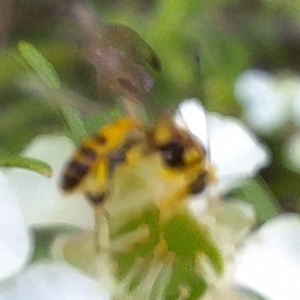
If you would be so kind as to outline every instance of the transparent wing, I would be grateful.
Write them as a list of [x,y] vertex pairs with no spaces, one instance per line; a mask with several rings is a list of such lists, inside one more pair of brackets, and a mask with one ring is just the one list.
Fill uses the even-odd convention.
[[199,100],[195,98],[190,99],[186,100],[179,105],[177,111],[175,115],[175,121],[178,126],[185,129],[191,133],[196,141],[198,141],[204,148],[207,152],[209,157],[209,150],[208,131],[206,111],[202,104]]

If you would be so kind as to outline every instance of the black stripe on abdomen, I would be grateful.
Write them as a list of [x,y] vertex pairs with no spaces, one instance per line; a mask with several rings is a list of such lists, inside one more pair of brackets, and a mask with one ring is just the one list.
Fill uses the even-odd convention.
[[75,160],[73,160],[69,165],[62,179],[62,189],[67,192],[70,192],[79,185],[83,178],[84,177],[86,176],[90,169],[90,166],[83,162],[79,162]]

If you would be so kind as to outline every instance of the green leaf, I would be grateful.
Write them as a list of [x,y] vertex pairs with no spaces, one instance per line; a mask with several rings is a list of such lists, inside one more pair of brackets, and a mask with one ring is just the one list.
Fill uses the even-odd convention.
[[26,41],[20,41],[18,44],[18,49],[21,55],[34,70],[44,83],[49,87],[56,90],[60,88],[61,85],[59,76],[56,71],[52,64],[30,43]]
[[247,202],[252,204],[255,208],[257,214],[257,218],[260,223],[265,222],[275,217],[279,214],[280,209],[276,199],[271,192],[268,187],[262,179],[257,179],[253,180],[250,180],[247,182],[240,188],[232,194],[239,199]]
[[19,156],[10,159],[4,162],[0,163],[0,167],[15,168],[21,168],[30,170],[40,174],[47,177],[51,177],[52,175],[52,170],[51,166],[44,162],[39,160],[27,157],[23,157]]
[[86,137],[86,131],[83,119],[81,114],[77,109],[67,106],[62,106],[62,111],[64,119],[71,132],[71,137],[76,145],[79,146],[81,143],[83,138]]

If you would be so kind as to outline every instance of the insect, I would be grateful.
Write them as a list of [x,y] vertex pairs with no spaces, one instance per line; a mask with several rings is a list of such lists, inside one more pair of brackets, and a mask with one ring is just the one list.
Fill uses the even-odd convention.
[[[158,165],[159,174],[149,180],[168,182],[171,187],[165,195],[160,195],[157,204],[163,215],[167,216],[170,211],[175,211],[175,207],[190,195],[200,193],[211,180],[211,167],[207,159],[207,129],[204,109],[200,104],[192,100],[184,102],[179,108],[176,119],[168,118],[160,119],[153,125],[146,125],[137,119],[124,117],[103,127],[93,136],[83,141],[82,145],[76,152],[66,168],[62,178],[62,189],[68,193],[79,191],[84,194],[95,207],[103,206],[113,192],[115,176],[119,169],[129,167],[136,168],[144,162],[151,161]],[[201,141],[198,137],[201,133],[204,137]]]

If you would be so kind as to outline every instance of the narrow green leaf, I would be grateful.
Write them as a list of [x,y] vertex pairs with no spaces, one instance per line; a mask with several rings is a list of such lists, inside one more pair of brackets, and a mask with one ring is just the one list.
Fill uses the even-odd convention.
[[39,160],[27,157],[23,157],[19,156],[10,159],[6,161],[0,163],[0,167],[15,168],[21,168],[30,170],[40,174],[47,177],[51,177],[52,175],[52,170],[51,166],[44,162]]
[[64,119],[71,132],[71,137],[77,146],[81,143],[83,138],[86,137],[86,131],[84,122],[81,114],[77,109],[67,106],[62,106],[62,111]]
[[41,79],[46,85],[52,89],[59,89],[61,85],[59,76],[56,71],[52,64],[30,43],[26,41],[20,41],[18,44],[18,49],[21,55],[34,70]]
[[276,199],[271,192],[268,187],[263,180],[260,179],[250,180],[247,182],[240,188],[232,194],[239,199],[247,202],[252,204],[255,208],[257,214],[257,218],[260,223],[265,222],[275,217],[279,214],[280,209]]

